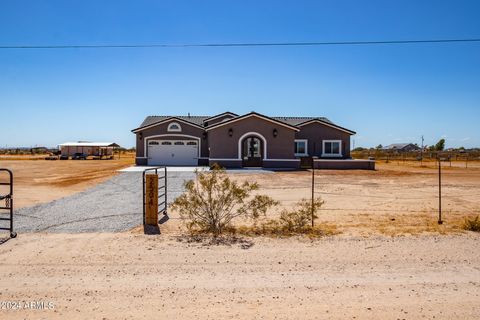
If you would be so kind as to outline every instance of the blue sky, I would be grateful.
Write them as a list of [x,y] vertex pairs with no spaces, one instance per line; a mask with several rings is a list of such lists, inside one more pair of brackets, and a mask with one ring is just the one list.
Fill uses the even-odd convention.
[[[0,50],[0,146],[56,145],[69,140],[112,140],[129,147],[134,145],[134,137],[130,130],[138,126],[146,115],[181,114],[216,114],[227,110],[242,114],[253,110],[268,115],[326,116],[336,123],[356,131],[355,146],[373,146],[398,142],[420,142],[420,135],[425,135],[425,144],[432,144],[444,136],[448,146],[480,147],[480,43],[311,47],[200,48],[17,50]],[[268,42],[333,41],[480,37],[480,1],[338,1],[107,1],[1,0],[0,5],[0,45],[86,44]]]

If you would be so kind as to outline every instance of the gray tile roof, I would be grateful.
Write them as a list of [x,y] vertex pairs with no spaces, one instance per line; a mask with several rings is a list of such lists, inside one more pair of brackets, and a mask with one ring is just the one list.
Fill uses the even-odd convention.
[[[139,128],[140,128],[174,117],[203,127],[204,125],[203,121],[213,116],[147,116],[145,120],[142,123]],[[324,117],[269,117],[276,120],[292,126],[296,126],[302,123],[312,120],[316,119],[335,125],[335,124],[328,119]]]
[[173,117],[198,125],[203,126],[203,121],[208,118],[210,118],[210,116],[147,116],[140,126],[140,127],[144,127]]
[[330,120],[324,117],[270,117],[273,119],[295,126],[308,121],[316,119],[333,124]]

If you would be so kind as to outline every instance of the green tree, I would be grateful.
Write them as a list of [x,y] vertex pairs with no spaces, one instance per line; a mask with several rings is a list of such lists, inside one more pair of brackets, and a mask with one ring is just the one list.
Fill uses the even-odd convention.
[[445,147],[445,138],[444,140],[443,138],[439,140],[435,146],[435,150],[438,151],[443,151]]
[[380,144],[375,148],[378,149],[382,149],[383,148],[382,144]]

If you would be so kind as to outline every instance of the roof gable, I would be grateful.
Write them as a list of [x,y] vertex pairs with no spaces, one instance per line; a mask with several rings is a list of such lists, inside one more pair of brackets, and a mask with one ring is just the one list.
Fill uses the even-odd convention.
[[214,116],[209,117],[203,120],[204,123],[210,121],[211,121],[224,116],[229,116],[236,117],[239,115],[228,111],[226,112],[225,112],[218,114]]
[[232,119],[211,125],[206,127],[206,131],[230,124],[247,119],[253,117],[259,118],[285,127],[292,130],[297,131],[301,130],[296,127],[288,124],[284,122],[271,118],[255,112],[251,112],[242,116],[236,117]]
[[[141,126],[137,128],[132,130],[133,134],[143,130],[154,127],[173,120],[177,121],[202,129],[204,129],[203,125],[198,123],[200,120],[203,124],[203,116],[178,117],[176,116],[148,116],[144,121]],[[185,120],[185,118],[186,118],[192,121]]]
[[342,127],[335,124],[329,121],[328,122],[323,120],[320,118],[313,118],[297,125],[297,127],[300,127],[314,123],[318,123],[335,129],[345,132],[352,135],[356,134],[356,132]]
[[299,117],[285,116],[283,117],[270,117],[272,118],[294,126],[297,126],[302,123],[312,120],[317,119],[321,120],[325,122],[331,123],[333,124],[328,118],[324,117]]

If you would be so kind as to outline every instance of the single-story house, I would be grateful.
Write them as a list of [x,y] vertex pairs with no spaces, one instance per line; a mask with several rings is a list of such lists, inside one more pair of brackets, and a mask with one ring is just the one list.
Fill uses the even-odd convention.
[[212,116],[148,116],[138,128],[131,130],[136,136],[136,165],[151,165],[188,166],[207,165],[211,166],[216,163],[227,168],[244,167],[299,168],[302,157],[318,157],[314,161],[316,167],[335,168],[343,169],[347,168],[374,169],[374,162],[350,160],[350,138],[355,132],[340,126],[323,117],[270,117],[254,112],[242,115],[228,112]]
[[387,146],[384,147],[383,150],[388,151],[407,152],[417,151],[421,149],[421,148],[416,145],[412,143],[397,143],[395,144],[391,144]]
[[81,141],[76,142],[68,142],[60,144],[59,147],[62,156],[72,156],[76,153],[82,153],[88,156],[104,157],[113,156],[115,149],[120,147],[119,145],[113,142],[99,142]]

